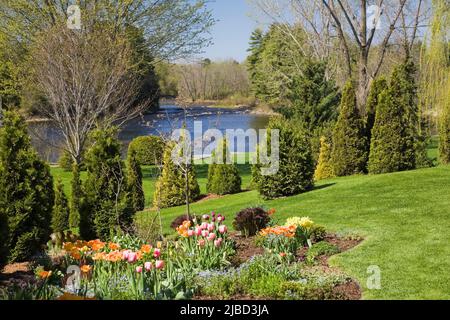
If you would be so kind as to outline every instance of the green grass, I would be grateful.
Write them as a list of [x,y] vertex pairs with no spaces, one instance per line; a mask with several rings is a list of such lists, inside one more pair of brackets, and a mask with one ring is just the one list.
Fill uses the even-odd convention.
[[[314,190],[300,195],[263,202],[255,190],[192,204],[192,211],[198,213],[206,213],[212,210],[225,214],[229,227],[235,213],[248,206],[259,205],[278,209],[274,217],[282,222],[289,216],[309,216],[317,223],[324,225],[330,230],[338,232],[355,232],[365,236],[365,241],[355,248],[330,258],[330,264],[339,267],[358,280],[363,289],[363,299],[450,299],[450,166],[441,166],[434,168],[380,175],[342,177],[319,182]],[[381,290],[369,290],[366,286],[368,275],[367,268],[372,265],[377,265],[381,270]],[[162,219],[165,232],[170,233],[169,225],[174,218],[184,212],[184,206],[162,210]],[[150,204],[155,179],[151,168],[147,167],[144,170],[144,185],[148,204]],[[197,166],[198,177],[202,192],[205,192],[207,165]],[[239,166],[243,179],[243,186],[248,187],[250,180],[249,166]],[[53,167],[54,176],[61,176],[68,189],[71,174]],[[146,219],[151,212],[138,213],[139,219]]]

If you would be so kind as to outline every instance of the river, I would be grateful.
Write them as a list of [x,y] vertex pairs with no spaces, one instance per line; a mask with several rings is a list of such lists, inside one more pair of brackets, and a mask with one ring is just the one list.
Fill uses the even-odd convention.
[[[209,129],[218,129],[223,132],[228,129],[241,129],[246,130],[251,128],[256,130],[265,128],[269,120],[269,116],[264,114],[253,114],[247,109],[241,109],[210,107],[199,106],[189,107],[186,111],[175,105],[162,105],[159,111],[155,113],[145,115],[139,118],[133,120],[124,125],[119,134],[119,139],[123,145],[123,152],[124,154],[130,141],[136,137],[147,135],[167,135],[171,133],[173,129],[181,128],[185,119],[186,121],[186,126],[193,136],[194,121],[198,126],[201,120],[202,131],[204,132]],[[32,140],[32,144],[42,158],[51,163],[57,163],[62,149],[62,135],[51,122],[45,121],[29,122],[29,130]],[[246,145],[247,151],[254,151],[253,146]]]

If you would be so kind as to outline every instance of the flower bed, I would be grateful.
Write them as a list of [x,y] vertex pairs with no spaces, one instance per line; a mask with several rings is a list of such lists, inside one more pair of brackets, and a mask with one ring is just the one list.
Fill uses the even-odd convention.
[[272,225],[259,231],[258,235],[248,238],[229,233],[224,216],[212,213],[202,216],[201,220],[184,221],[177,229],[177,239],[170,241],[158,242],[154,244],[142,243],[139,239],[129,236],[116,237],[109,242],[98,240],[65,242],[62,249],[62,257],[58,264],[45,268],[41,266],[35,269],[36,282],[28,284],[22,288],[10,287],[2,293],[3,298],[24,299],[60,299],[64,300],[81,299],[187,299],[232,298],[259,299],[359,299],[359,288],[355,281],[337,270],[329,268],[323,258],[341,251],[339,245],[341,238],[328,238],[323,241],[313,241],[316,230],[321,230],[307,217],[288,219],[285,225]]

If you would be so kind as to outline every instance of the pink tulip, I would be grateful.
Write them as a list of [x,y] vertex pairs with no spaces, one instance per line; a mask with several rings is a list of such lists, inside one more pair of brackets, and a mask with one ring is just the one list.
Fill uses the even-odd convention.
[[218,216],[217,221],[219,222],[223,221],[223,216]]
[[214,215],[216,215],[214,211],[212,211],[211,216],[214,217],[216,216]]
[[195,233],[194,230],[190,230],[192,229],[188,230],[187,235],[188,233],[189,238],[190,237],[194,236]]
[[160,269],[164,268],[164,261],[162,260],[157,260],[155,263],[155,265],[156,269]]
[[200,227],[196,227],[195,230],[195,234],[196,236],[200,236],[202,232],[202,229]]
[[214,223],[209,223],[207,228],[209,232],[210,232],[214,231],[215,227]]
[[219,227],[219,233],[224,234],[227,232],[227,228],[226,225],[222,225],[220,226]]
[[213,233],[210,233],[208,237],[206,238],[210,241],[211,241],[215,239],[216,237],[217,236]]
[[205,230],[203,230],[201,234],[202,234],[203,237],[207,237],[209,235],[209,231]]
[[145,262],[144,265],[144,267],[146,271],[150,271],[152,268],[153,267],[151,262]]
[[154,251],[153,256],[156,258],[160,257],[161,253],[160,249],[156,248]]
[[123,251],[122,255],[122,259],[124,260],[128,260],[129,253],[131,252],[130,250],[126,250],[124,251]]
[[136,272],[138,273],[142,273],[143,269],[142,266],[138,266],[137,268],[136,266]]
[[203,247],[205,244],[205,240],[201,239],[198,241],[198,245],[201,247]]
[[208,225],[208,223],[207,222],[203,222],[200,227],[203,231],[204,230],[207,229]]
[[205,214],[202,216],[203,220],[209,220],[209,215]]
[[220,247],[222,243],[221,239],[223,238],[220,238],[214,241],[214,246],[216,247]]
[[129,252],[128,257],[128,262],[131,263],[135,262],[137,259],[137,254],[134,252]]

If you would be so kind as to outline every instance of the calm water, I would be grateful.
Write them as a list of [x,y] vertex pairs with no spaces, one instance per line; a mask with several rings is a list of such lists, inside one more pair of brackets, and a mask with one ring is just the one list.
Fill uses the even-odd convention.
[[[125,151],[130,141],[136,137],[147,135],[170,135],[173,129],[181,128],[184,120],[186,119],[187,128],[193,136],[194,121],[201,121],[203,133],[209,129],[218,129],[223,132],[228,129],[241,129],[245,130],[252,128],[256,130],[266,128],[270,116],[257,114],[251,114],[245,110],[235,110],[223,108],[193,107],[189,108],[186,113],[180,107],[173,105],[161,106],[160,112],[146,115],[142,117],[131,121],[124,126],[119,134],[119,138],[123,145],[123,150]],[[35,122],[29,124],[29,129],[33,144],[36,149],[43,159],[53,163],[57,162],[61,152],[62,136],[51,122]],[[246,150],[253,151],[253,146],[247,146]]]

